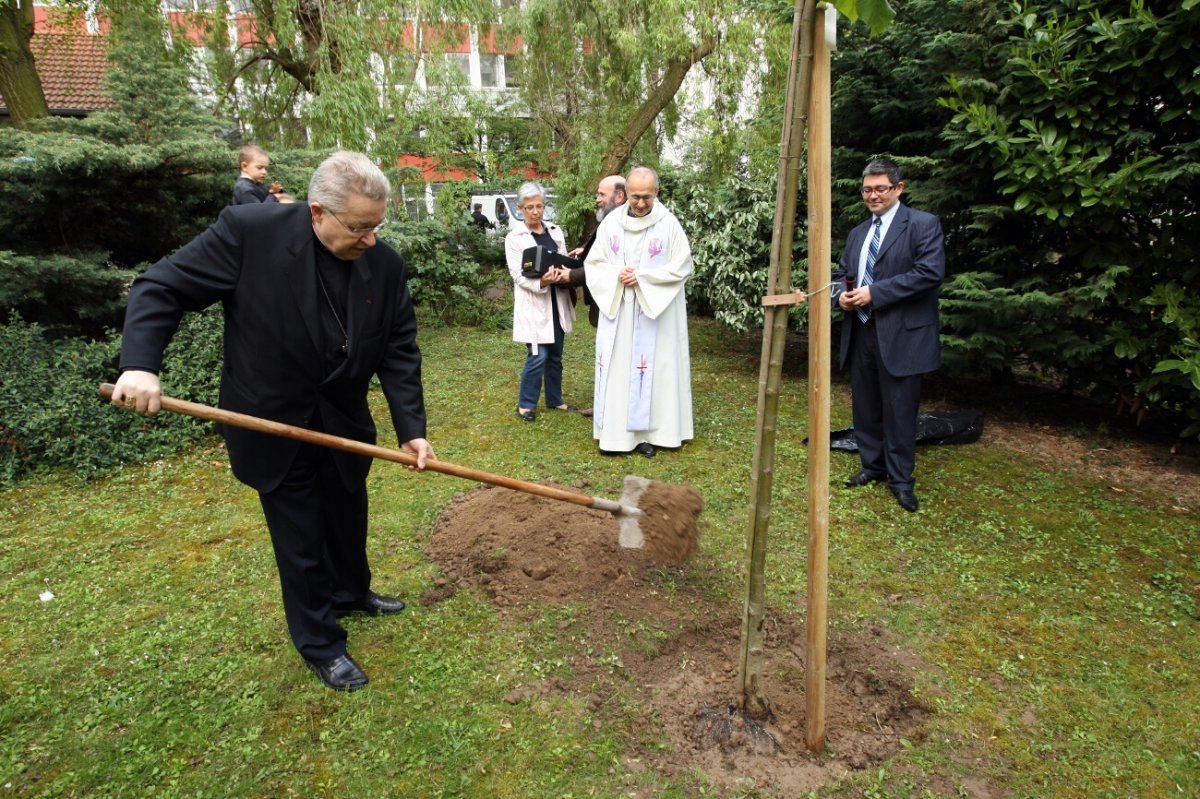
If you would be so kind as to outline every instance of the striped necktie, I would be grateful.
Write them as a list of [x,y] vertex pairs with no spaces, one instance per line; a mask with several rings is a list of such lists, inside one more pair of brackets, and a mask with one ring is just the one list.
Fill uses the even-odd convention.
[[[879,253],[881,236],[881,219],[876,216],[873,226],[873,232],[868,251],[863,277],[859,284],[860,288],[868,286],[874,282],[874,266]],[[862,323],[866,323],[871,318],[871,311],[869,307],[857,309],[857,315]]]

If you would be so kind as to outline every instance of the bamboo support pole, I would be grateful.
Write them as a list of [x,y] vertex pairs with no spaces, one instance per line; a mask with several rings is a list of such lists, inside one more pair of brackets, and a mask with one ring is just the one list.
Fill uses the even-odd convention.
[[[751,509],[747,537],[747,567],[746,592],[739,655],[739,700],[743,711],[756,716],[767,715],[769,705],[762,684],[762,629],[764,620],[766,543],[769,526],[774,462],[777,412],[788,317],[790,306],[785,304],[768,304],[765,310],[757,412],[756,434],[750,488]],[[798,177],[808,103],[808,92],[815,0],[796,0],[781,147],[775,216],[767,294],[790,291]]]

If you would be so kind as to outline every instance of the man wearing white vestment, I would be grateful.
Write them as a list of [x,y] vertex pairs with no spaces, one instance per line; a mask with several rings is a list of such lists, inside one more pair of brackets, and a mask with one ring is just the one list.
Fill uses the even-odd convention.
[[688,239],[675,216],[657,201],[658,185],[657,173],[646,167],[633,168],[627,179],[627,202],[604,217],[585,263],[587,285],[600,312],[596,343],[593,431],[602,453],[637,453],[651,458],[658,447],[676,448],[694,436],[687,320],[684,285],[694,269]]

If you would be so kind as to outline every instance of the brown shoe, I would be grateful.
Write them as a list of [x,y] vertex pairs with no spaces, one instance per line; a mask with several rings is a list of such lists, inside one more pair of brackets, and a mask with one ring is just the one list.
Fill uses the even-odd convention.
[[593,418],[593,408],[588,408],[579,411],[579,415],[588,418]]

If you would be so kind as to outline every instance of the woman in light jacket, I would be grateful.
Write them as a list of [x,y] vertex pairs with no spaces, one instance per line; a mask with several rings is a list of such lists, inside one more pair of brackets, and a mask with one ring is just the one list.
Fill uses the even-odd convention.
[[535,421],[537,403],[544,379],[546,408],[574,412],[574,407],[566,404],[562,395],[562,355],[565,334],[571,331],[575,316],[573,290],[568,286],[570,270],[554,267],[538,280],[522,276],[522,255],[526,249],[538,245],[563,254],[567,252],[564,234],[558,226],[543,222],[546,192],[541,185],[530,182],[520,185],[517,196],[517,205],[524,217],[524,225],[516,227],[507,234],[505,241],[507,265],[514,282],[514,307],[513,340],[527,344],[528,354],[520,384],[517,413],[525,421]]

